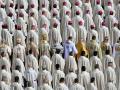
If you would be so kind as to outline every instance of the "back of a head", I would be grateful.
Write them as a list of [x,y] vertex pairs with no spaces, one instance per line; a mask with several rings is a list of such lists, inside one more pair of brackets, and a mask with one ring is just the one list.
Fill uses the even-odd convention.
[[56,54],[60,54],[61,50],[60,49],[56,49]]
[[86,71],[86,67],[84,66],[82,66],[81,69],[81,71]]
[[82,51],[81,54],[81,56],[85,56],[85,51]]
[[120,40],[120,36],[117,41],[119,44]]
[[72,51],[68,54],[71,56],[73,56],[73,52]]
[[113,62],[108,62],[108,66],[112,67],[113,66]]
[[96,36],[93,35],[92,38],[92,40],[96,40]]
[[91,77],[90,82],[93,83],[95,82],[95,78],[93,77]]
[[68,40],[72,40],[72,36],[70,36],[69,35]]
[[28,80],[27,87],[32,87],[32,83],[33,82],[29,81]]
[[73,72],[75,71],[71,68],[70,70],[69,68],[69,72]]
[[79,83],[79,82],[78,78],[75,78],[74,83]]
[[59,82],[62,83],[64,83],[65,79],[64,78],[60,78]]
[[14,82],[19,82],[19,77],[17,75],[14,79]]
[[5,52],[2,52],[1,55],[3,57],[5,57]]
[[20,71],[20,66],[16,66],[15,69],[16,70]]
[[94,68],[97,69],[99,69],[99,64],[95,64]]
[[93,54],[95,56],[99,55],[98,54],[98,51],[94,51]]
[[32,54],[32,50],[30,48],[29,53],[30,54]]
[[35,41],[34,40],[31,36],[30,41],[31,42]]
[[106,50],[105,53],[107,55],[111,54],[110,53],[110,50]]
[[2,65],[1,68],[2,70],[6,70],[6,65]]
[[2,80],[0,81],[6,81],[7,77],[6,76],[2,76]]
[[57,64],[55,66],[57,71],[58,69],[59,71],[60,66],[61,65]]

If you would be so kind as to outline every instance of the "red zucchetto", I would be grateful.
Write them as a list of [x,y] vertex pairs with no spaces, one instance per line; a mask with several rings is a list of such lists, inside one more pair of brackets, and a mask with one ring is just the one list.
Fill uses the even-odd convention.
[[30,7],[33,8],[36,6],[33,4],[31,4]]
[[90,27],[91,29],[95,29],[95,25],[91,25]]
[[100,4],[100,0],[97,0],[96,3],[98,6]]
[[2,27],[2,29],[8,29],[8,25],[7,24],[3,24]]
[[75,2],[75,6],[79,6],[81,4],[79,2]]
[[21,4],[20,7],[20,9],[24,9],[24,5]]
[[103,13],[101,9],[99,12],[98,10],[98,15],[102,15]]
[[68,25],[72,25],[72,21],[68,21]]
[[102,23],[102,26],[106,26],[106,24],[104,20]]
[[5,5],[1,4],[1,8],[5,8]]
[[81,27],[83,25],[83,21],[79,21],[78,23]]
[[55,4],[54,3],[53,8],[57,8],[57,5]]
[[9,17],[12,17],[13,15],[12,11],[11,13],[10,11],[8,14]]
[[114,27],[118,27],[118,23],[116,21],[114,24]]
[[76,15],[80,15],[80,11],[76,11]]
[[34,12],[32,12],[31,11],[30,16],[34,16]]
[[57,14],[55,13],[53,13],[53,17],[57,16]]
[[65,2],[63,2],[63,6],[67,6],[67,3]]
[[54,23],[53,26],[55,28],[57,28],[58,24],[56,23]]
[[10,3],[10,7],[13,8],[14,4],[12,3]]
[[110,11],[110,15],[113,15],[114,14],[113,11]]
[[24,17],[24,14],[23,13],[19,13],[19,17]]
[[17,30],[21,30],[21,26],[19,25],[17,25]]
[[66,11],[66,15],[70,15],[70,11]]
[[108,6],[112,6],[112,3],[110,2],[108,2]]
[[86,14],[89,14],[90,12],[90,10],[86,10]]
[[45,8],[45,4],[42,4],[42,8]]

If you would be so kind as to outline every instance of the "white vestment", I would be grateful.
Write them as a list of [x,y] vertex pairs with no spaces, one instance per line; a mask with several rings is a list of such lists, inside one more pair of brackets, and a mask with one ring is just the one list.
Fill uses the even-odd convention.
[[39,29],[43,27],[42,26],[46,24],[46,29],[48,33],[49,31],[50,21],[48,19],[45,15],[40,15],[38,19],[38,27]]
[[93,30],[89,30],[87,34],[87,42],[91,42],[89,41],[93,39],[91,38],[94,36],[96,36],[96,41],[99,42],[98,37],[98,32],[96,30],[92,29]]
[[12,19],[12,18],[8,16],[7,18],[6,16],[5,22],[8,26],[8,30],[12,35],[14,33],[15,29],[15,24]]
[[5,9],[1,8],[0,9],[0,23],[4,21],[7,15]]
[[104,56],[102,62],[103,60],[103,70],[104,70],[108,67],[108,63],[111,62],[113,63],[113,67],[115,70],[116,66],[116,65],[113,57],[109,55],[106,55]]
[[95,26],[97,30],[98,32],[98,30],[101,26],[102,21],[103,23],[103,17],[102,19],[101,15],[95,15],[94,20]]
[[27,43],[30,43],[30,38],[32,38],[34,43],[35,43],[35,44],[37,47],[39,42],[38,39],[39,41],[38,34],[35,30],[30,30],[27,35]]
[[53,75],[53,86],[54,90],[55,88],[59,83],[60,78],[65,78],[65,76],[64,72],[60,70],[57,70],[53,73],[52,77]]
[[83,13],[81,8],[78,6],[73,6],[72,9],[72,17],[76,16],[76,11],[79,11],[80,12],[80,16],[83,17]]
[[83,26],[79,26],[78,29],[78,41],[82,40],[81,39],[85,42],[86,42],[87,36],[87,31],[85,27]]
[[31,82],[33,87],[34,87],[35,90],[37,90],[37,78],[38,74],[33,68],[29,68],[25,70],[27,71],[24,72],[24,77],[26,81],[30,81]]
[[60,65],[60,70],[63,71],[64,71],[65,61],[60,54],[54,54],[51,59],[52,63],[52,73],[54,73],[56,69],[55,70],[55,65],[58,64]]
[[[37,22],[38,20],[38,10],[34,8],[30,8],[32,9],[29,9],[29,14],[32,13],[34,13],[33,17]],[[28,21],[28,23],[29,23],[29,22]]]
[[76,32],[74,28],[72,27],[74,26],[68,25],[67,32],[67,37],[71,36],[72,38],[72,40],[75,44],[76,40]]
[[25,69],[23,62],[20,58],[15,58],[17,59],[13,59],[12,66],[12,70],[15,70],[16,66],[19,66],[20,67],[20,71],[22,74],[23,76]]
[[44,55],[40,57],[39,64],[39,70],[42,70],[43,67],[47,69],[49,71],[51,71],[51,68],[52,62],[48,56]]
[[38,67],[39,69],[38,62],[38,61],[33,54],[28,54],[30,55],[26,56],[25,65],[26,69],[28,69],[28,65],[31,64],[33,69],[37,72],[38,72]]
[[88,90],[98,90],[96,85],[94,83],[90,83],[88,86]]
[[85,14],[84,16],[83,14],[83,18],[85,23],[86,30],[89,31],[91,29],[89,29],[91,24],[92,26],[94,23],[92,17],[91,18],[90,14]]
[[60,83],[56,86],[55,90],[69,90],[67,86],[66,87],[65,83]]
[[13,43],[14,41],[13,45],[15,46],[17,43],[16,41],[18,37],[19,39],[20,37],[22,45],[26,46],[25,43],[25,37],[22,31],[18,30],[16,30],[13,36]]
[[39,0],[39,5],[41,10],[43,8],[42,5],[45,5],[45,8],[49,10],[49,0]]
[[120,43],[118,42],[117,44],[116,42],[113,48],[113,56],[115,61],[116,67],[118,70],[120,66]]
[[11,84],[11,86],[10,90],[24,90],[21,84],[20,84],[16,82],[15,82]]
[[50,33],[49,37],[50,35],[50,40],[51,46],[53,46],[57,43],[61,43],[62,42],[62,38],[60,32],[60,30],[56,28],[52,28],[50,32],[48,33]]
[[110,81],[112,81],[115,85],[116,83],[116,75],[115,71],[112,67],[108,66],[110,67],[106,68],[104,73],[105,79],[105,84],[109,82]]
[[67,74],[65,78],[65,82],[69,89],[71,86],[71,84],[72,86],[74,81],[77,77],[76,73],[72,72],[71,72]]
[[24,84],[23,79],[22,75],[23,77],[22,73],[17,70],[13,70],[11,76],[12,76],[11,79],[12,84],[13,83],[16,76],[19,77],[19,85],[20,83],[23,87]]
[[75,59],[74,56],[68,56],[68,57],[65,61],[65,66],[64,71],[65,69],[65,74],[68,74],[69,72],[69,70],[73,70],[74,74],[77,70],[77,64]]
[[104,40],[106,36],[110,39],[110,34],[108,28],[106,26],[102,26],[98,29],[98,33],[99,43],[103,42],[103,40]]
[[98,69],[96,69],[91,73],[91,77],[94,77],[95,79],[95,83],[98,89],[99,90],[104,90],[105,87],[104,76],[103,72]]
[[110,37],[111,41],[111,43],[114,47],[115,42],[116,44],[120,36],[120,31],[117,27],[113,27],[111,30],[110,35],[111,39]]
[[1,71],[0,76],[0,80],[1,82],[3,76],[4,77],[6,78],[6,81],[5,81],[7,85],[10,85],[11,83],[11,73],[5,70],[1,70],[0,73]]
[[38,9],[38,1],[32,0],[28,0],[29,5],[34,4],[35,7],[33,8]]
[[1,32],[1,39],[5,41],[8,46],[12,47],[13,45],[12,40],[12,36],[8,30],[9,29],[2,29]]
[[18,17],[17,20],[17,24],[21,26],[21,30],[24,36],[27,36],[27,26],[26,22],[23,17]]
[[90,74],[88,72],[84,71],[82,73],[78,75],[79,82],[85,87],[85,90],[88,90],[88,85],[90,82]]
[[99,69],[102,71],[103,70],[103,66],[101,61],[99,57],[97,56],[92,56],[90,59],[90,63],[92,70],[92,71],[96,68],[94,68],[97,63],[99,65]]
[[53,90],[51,86],[50,85],[45,83],[46,84],[41,85],[43,86],[38,87],[38,90]]
[[36,90],[32,87],[28,87],[26,88],[24,89],[26,90]]
[[71,86],[69,90],[85,90],[85,88],[80,84],[76,83],[72,85]]
[[0,90],[10,90],[9,84],[8,86],[4,81],[0,81]]
[[[105,90],[117,90],[116,86],[111,82],[108,82],[106,85],[106,86]],[[119,90],[119,89],[118,88],[118,90]]]
[[0,71],[3,65],[7,66],[6,67],[6,69],[9,73],[10,71],[10,69],[11,65],[9,59],[5,58],[7,57],[4,57],[0,58]]
[[28,33],[30,29],[31,30],[33,28],[31,28],[33,24],[35,27],[35,31],[38,32],[37,23],[37,19],[36,21],[34,17],[29,17],[28,20]]
[[87,71],[90,72],[91,70],[90,62],[89,59],[84,56],[80,56],[79,60],[78,61],[78,73],[81,74],[81,67],[84,66],[85,66]]
[[50,86],[52,81],[52,76],[50,72],[46,70],[42,70],[44,71],[40,70],[37,78],[38,82],[38,83],[39,86],[43,85],[43,81],[46,80],[47,81]]
[[24,62],[26,56],[25,51],[25,47],[19,44],[17,45],[13,48],[13,59],[14,61],[17,57],[17,55],[20,55],[20,59]]

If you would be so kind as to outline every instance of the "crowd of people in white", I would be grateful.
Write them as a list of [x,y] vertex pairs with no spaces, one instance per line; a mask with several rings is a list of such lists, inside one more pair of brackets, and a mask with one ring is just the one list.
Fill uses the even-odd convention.
[[120,0],[0,0],[0,90],[120,90]]

